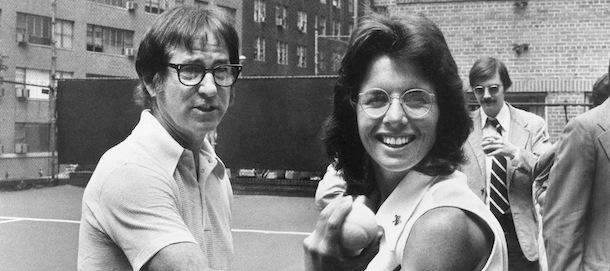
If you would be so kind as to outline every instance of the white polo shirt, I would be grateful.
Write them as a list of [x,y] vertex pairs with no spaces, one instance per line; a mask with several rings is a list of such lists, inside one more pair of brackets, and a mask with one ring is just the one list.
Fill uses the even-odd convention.
[[160,250],[169,245],[182,242],[189,242],[198,244],[206,256],[209,268],[216,270],[229,270],[234,253],[231,231],[231,209],[233,196],[231,186],[223,164],[207,140],[199,155],[198,181],[196,177],[193,153],[185,149],[174,140],[147,109],[141,113],[141,119],[128,138],[105,153],[99,162],[84,193],[82,207],[82,215],[79,236],[78,270],[138,270]]

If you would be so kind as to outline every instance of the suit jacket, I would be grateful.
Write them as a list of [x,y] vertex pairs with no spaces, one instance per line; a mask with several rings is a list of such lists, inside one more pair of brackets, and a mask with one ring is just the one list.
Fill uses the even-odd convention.
[[[507,161],[507,183],[509,203],[520,245],[524,254],[528,260],[533,261],[538,260],[538,229],[532,194],[532,186],[533,182],[532,171],[539,156],[547,151],[552,145],[549,140],[549,136],[546,129],[546,122],[540,117],[532,113],[515,108],[508,103],[511,120],[509,129],[508,141],[520,148],[519,156]],[[474,128],[463,148],[469,161],[461,167],[461,171],[467,175],[469,186],[483,201],[487,202],[487,180],[486,155],[483,151],[481,145],[483,136],[480,108],[470,113],[474,123]]]
[[610,270],[610,116],[610,99],[591,110],[572,119],[565,128],[557,147],[556,159],[549,175],[543,218],[543,234],[548,256],[549,270]]

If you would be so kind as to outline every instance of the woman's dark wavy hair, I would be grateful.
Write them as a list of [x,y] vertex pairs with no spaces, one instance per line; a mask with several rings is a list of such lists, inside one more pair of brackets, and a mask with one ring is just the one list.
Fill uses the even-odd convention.
[[437,134],[434,146],[421,162],[413,169],[428,175],[445,175],[451,173],[466,160],[462,147],[472,128],[472,122],[466,106],[463,90],[463,82],[459,76],[457,66],[452,56],[441,31],[433,22],[422,15],[386,16],[372,14],[362,20],[350,38],[347,51],[342,61],[338,79],[334,87],[333,111],[324,124],[322,131],[322,138],[328,156],[338,170],[342,170],[348,186],[348,193],[371,195],[375,186],[375,181],[371,166],[373,162],[365,150],[360,139],[357,124],[357,117],[354,104],[368,69],[377,57],[384,55],[396,60],[406,61],[419,67],[436,90],[436,99],[440,112],[437,127]]
[[134,98],[138,104],[146,108],[152,108],[152,100],[143,83],[149,83],[155,86],[163,82],[167,75],[167,67],[171,50],[177,48],[184,48],[188,51],[192,51],[195,41],[205,33],[212,33],[228,50],[230,63],[239,64],[239,38],[231,20],[219,9],[212,7],[197,7],[181,6],[167,10],[159,16],[145,34],[140,44],[135,64],[137,73],[140,79],[140,83],[136,89]]

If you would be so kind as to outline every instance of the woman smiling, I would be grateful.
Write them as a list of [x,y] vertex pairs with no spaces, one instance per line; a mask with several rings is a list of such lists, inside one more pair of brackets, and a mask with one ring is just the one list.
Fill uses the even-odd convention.
[[[472,122],[466,109],[462,83],[457,68],[441,31],[433,22],[422,16],[389,17],[377,15],[363,19],[352,35],[335,86],[333,110],[325,125],[323,138],[328,154],[336,169],[342,171],[350,195],[333,200],[321,213],[315,231],[304,241],[307,270],[506,270],[506,244],[501,227],[489,210],[468,187],[465,175],[455,169],[465,160],[461,147],[471,130]],[[341,227],[356,195],[375,213],[380,230],[376,239],[358,256],[347,255],[340,244]]]

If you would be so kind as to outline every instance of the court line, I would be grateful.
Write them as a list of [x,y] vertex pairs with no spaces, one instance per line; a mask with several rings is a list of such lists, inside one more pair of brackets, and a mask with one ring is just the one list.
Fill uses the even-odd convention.
[[7,219],[11,221],[2,221],[5,222],[11,222],[26,221],[45,222],[52,222],[65,223],[80,224],[80,221],[69,220],[55,219],[48,219],[32,218],[20,217],[0,216],[0,219]]
[[14,222],[23,221],[20,219],[9,219],[11,220],[1,221],[0,220],[0,224]]
[[[0,216],[0,219],[3,219],[7,221],[0,221],[0,224],[5,223],[24,221],[45,222],[70,223],[75,224],[80,224],[80,221],[71,220],[53,219],[30,218],[22,217]],[[311,232],[305,232],[283,231],[278,231],[258,230],[236,229],[232,229],[232,232],[247,233],[271,234],[286,235],[297,235],[308,236]]]
[[249,233],[271,234],[286,235],[300,235],[307,236],[311,234],[311,232],[303,232],[283,231],[275,231],[255,230],[236,229],[232,229],[232,232]]

